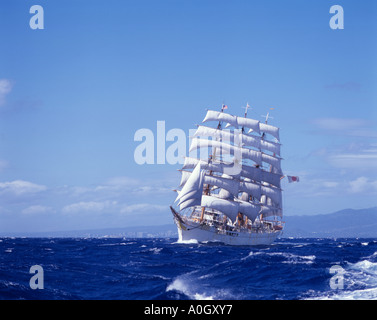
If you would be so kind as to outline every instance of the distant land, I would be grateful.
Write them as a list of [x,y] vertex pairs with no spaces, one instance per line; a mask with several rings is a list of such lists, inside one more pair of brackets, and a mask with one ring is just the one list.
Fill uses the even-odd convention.
[[328,214],[293,216],[285,216],[284,220],[286,223],[283,237],[310,237],[341,238],[339,237],[348,238],[346,237],[352,238],[356,237],[363,238],[377,238],[377,207],[356,210],[354,209],[347,209]]
[[[313,215],[291,216],[285,216],[284,221],[286,222],[283,237],[346,238],[377,238],[377,207],[365,209],[346,209],[334,213]],[[6,233],[4,232],[0,233],[0,237],[114,237],[137,238],[153,238],[157,237],[164,238],[177,238],[177,227],[173,224],[150,226],[139,226],[119,228],[112,228],[93,230],[79,230],[73,231],[20,233],[12,232]]]
[[91,229],[83,230],[60,231],[44,232],[32,232],[28,233],[24,232],[11,232],[7,233],[3,232],[0,233],[0,237],[78,237],[82,238],[99,237],[114,237],[137,238],[157,238],[155,237],[163,238],[178,237],[177,229],[174,223],[166,225],[122,227],[116,228]]

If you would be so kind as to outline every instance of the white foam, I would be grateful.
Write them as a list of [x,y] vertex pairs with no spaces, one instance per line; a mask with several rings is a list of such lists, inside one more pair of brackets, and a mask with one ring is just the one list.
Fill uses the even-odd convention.
[[166,292],[171,291],[175,291],[173,290],[180,292],[184,294],[190,298],[196,300],[213,300],[213,296],[208,296],[204,294],[196,292],[193,292],[196,290],[192,290],[192,288],[187,282],[187,281],[179,277],[178,277],[167,287]]
[[150,249],[148,250],[154,253],[152,254],[159,254],[163,248],[158,248],[155,247]]
[[314,299],[327,300],[377,300],[377,263],[365,259],[358,262],[349,264],[345,267],[344,282],[344,289],[335,291],[329,291],[324,295],[320,296]]
[[290,253],[280,252],[273,252],[259,251],[255,252],[251,251],[247,257],[241,259],[243,260],[254,255],[261,255],[276,256],[280,256],[286,259],[286,260],[281,262],[281,263],[302,264],[312,264],[316,258],[316,257],[317,256],[313,255],[302,256]]
[[350,291],[346,291],[342,293],[334,295],[334,296],[330,298],[333,300],[377,300],[377,288],[371,288],[367,289]]
[[188,240],[177,240],[179,241],[172,243],[175,244],[199,244],[199,242],[195,239],[192,239]]

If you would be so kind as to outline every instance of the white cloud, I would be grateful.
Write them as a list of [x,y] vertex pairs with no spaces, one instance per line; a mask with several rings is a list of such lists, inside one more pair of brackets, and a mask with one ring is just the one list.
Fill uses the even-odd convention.
[[377,192],[377,180],[372,180],[366,177],[362,176],[363,177],[359,177],[354,180],[349,182],[349,187],[348,191],[351,193],[365,193],[369,194]]
[[346,149],[340,150],[332,150],[328,152],[327,157],[329,163],[335,167],[343,169],[351,169],[357,171],[373,171],[377,170],[377,148],[376,144],[353,144],[349,145]]
[[27,181],[21,180],[14,180],[16,181],[8,182],[0,182],[0,193],[8,193],[13,194],[17,196],[45,191],[47,188],[46,186],[35,184]]
[[133,198],[131,199],[149,196],[159,197],[163,195],[167,195],[172,194],[172,188],[170,185],[170,181],[166,180],[153,181],[151,180],[140,180],[123,176],[118,177],[114,177],[108,180],[104,183],[96,186],[86,187],[82,187],[78,186],[70,187],[65,186],[62,190],[65,194],[81,198],[85,197],[85,200],[89,200],[93,199],[102,201],[106,200],[123,198],[126,196]]
[[68,205],[64,207],[63,206],[62,212],[68,214],[74,213],[91,212],[102,212],[106,209],[108,209],[116,205],[118,203],[115,201],[105,201],[101,202],[95,201],[90,201],[86,202],[81,202]]
[[31,215],[36,214],[47,213],[52,211],[52,208],[50,207],[39,205],[34,205],[32,206],[28,206],[30,207],[26,208],[21,211],[24,214]]
[[364,126],[369,123],[366,120],[362,119],[354,119],[334,118],[318,118],[313,120],[313,123],[319,127],[319,128],[327,130],[349,130],[354,128],[358,128]]
[[10,93],[10,92],[12,88],[12,84],[9,80],[5,79],[0,79],[0,107],[5,104],[5,99],[7,94]]
[[331,181],[324,181],[323,184],[324,187],[329,188],[335,188],[339,186],[339,182]]
[[307,176],[303,179],[300,178],[300,182],[296,184],[291,184],[286,181],[283,187],[285,196],[296,197],[294,198],[301,197],[310,198],[314,199],[318,197],[327,198],[332,198],[340,196],[348,197],[356,194],[369,197],[374,199],[377,195],[377,175],[373,178],[364,176],[355,177],[339,175],[332,175],[331,177],[329,173],[327,178],[320,178],[312,174]]
[[159,211],[168,210],[168,207],[164,205],[149,204],[145,203],[141,203],[139,204],[127,205],[122,208],[120,212],[124,214],[146,212],[150,211],[152,213],[155,211]]
[[339,154],[331,155],[329,158],[330,163],[334,166],[340,168],[356,169],[363,168],[377,169],[377,154],[356,154],[347,153],[343,154]]
[[283,188],[285,192],[284,194],[292,196],[313,198],[318,197],[331,197],[337,194],[342,185],[338,181],[319,178],[311,176],[307,176],[305,179],[301,179],[300,175],[300,181],[297,183],[288,184],[290,183],[285,182],[286,184]]
[[371,173],[377,171],[377,144],[373,143],[368,143],[365,142],[361,143],[351,143],[345,146],[335,147],[324,147],[320,149],[314,151],[309,155],[312,156],[319,157],[323,159],[330,165],[335,168],[346,170],[352,170],[353,173],[358,172],[364,172],[363,175],[365,175],[365,172]]
[[317,118],[311,122],[321,131],[317,131],[317,133],[329,134],[329,133],[338,135],[369,138],[377,138],[377,132],[375,123],[374,123],[368,119],[354,118]]
[[134,193],[149,194],[159,195],[160,194],[168,194],[168,193],[172,194],[172,188],[165,187],[161,186],[143,186],[133,190]]
[[106,185],[115,186],[119,187],[120,186],[132,186],[139,185],[140,183],[140,181],[136,179],[124,176],[120,176],[118,177],[114,177],[109,179],[106,183]]

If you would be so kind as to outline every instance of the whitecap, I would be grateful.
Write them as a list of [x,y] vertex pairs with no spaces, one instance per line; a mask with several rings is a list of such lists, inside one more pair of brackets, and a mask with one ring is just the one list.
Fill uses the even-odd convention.
[[[248,256],[249,257],[256,255],[278,256],[279,256],[287,260],[283,261],[282,262],[282,263],[301,264],[312,264],[316,258],[316,256],[314,255],[308,255],[304,256],[298,255],[292,253],[278,252],[273,252],[261,251],[255,252],[251,251]],[[248,258],[246,257],[241,260]]]
[[328,293],[324,295],[320,295],[317,297],[312,297],[308,299],[315,300],[377,300],[377,288],[367,288],[369,289],[355,290],[347,290],[336,293],[328,292]]
[[198,240],[194,239],[189,239],[191,240],[179,240],[173,243],[174,244],[199,244]]
[[375,269],[377,273],[377,264],[376,262],[372,262],[366,259],[365,259],[363,260],[362,260],[353,264],[350,264],[350,267],[353,269],[364,269],[362,270],[369,269]]
[[377,288],[370,288],[368,289],[359,290],[351,291],[347,292],[347,291],[335,297],[343,300],[377,300]]
[[326,293],[328,294],[317,297],[316,299],[327,300],[377,300],[377,263],[372,261],[365,259],[355,263],[350,263],[344,267],[345,269],[343,284],[344,282],[344,290],[330,291]]
[[159,254],[163,248],[152,248],[148,250],[151,252],[153,252],[153,254]]
[[166,292],[173,291],[177,291],[182,293],[191,299],[198,300],[213,300],[213,297],[202,293],[196,292],[195,292],[187,281],[183,279],[178,277],[172,283],[167,286]]

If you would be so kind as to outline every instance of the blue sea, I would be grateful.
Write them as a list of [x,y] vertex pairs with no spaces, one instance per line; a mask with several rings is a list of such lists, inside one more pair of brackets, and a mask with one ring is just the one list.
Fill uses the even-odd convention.
[[[163,300],[258,300],[377,299],[377,239],[280,239],[270,246],[262,247],[234,247],[215,243],[199,244],[194,242],[178,243],[176,239],[151,238],[145,239],[110,238],[0,238],[0,300],[39,299],[58,300],[62,299]],[[42,274],[43,289],[32,289],[30,284],[33,276]],[[30,273],[30,268],[35,265],[40,266],[42,271]]]

